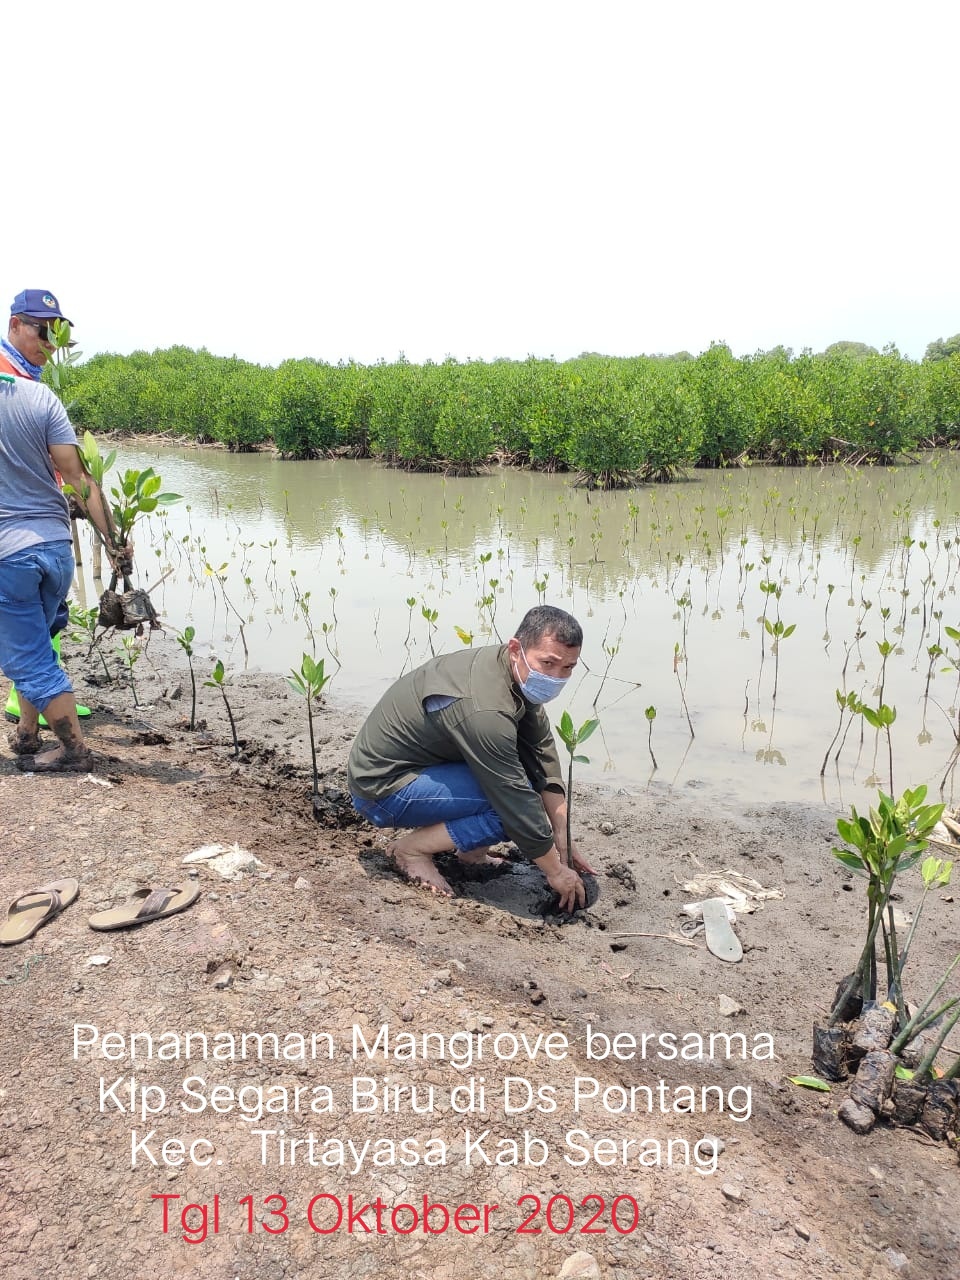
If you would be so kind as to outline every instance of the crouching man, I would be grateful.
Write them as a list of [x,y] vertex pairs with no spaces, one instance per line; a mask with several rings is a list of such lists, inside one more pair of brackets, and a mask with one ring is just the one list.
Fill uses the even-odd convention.
[[570,614],[548,605],[530,609],[508,643],[439,655],[401,678],[388,690],[366,720],[351,748],[348,764],[349,785],[355,809],[375,826],[412,829],[388,846],[388,854],[405,877],[447,897],[453,890],[434,864],[436,854],[454,851],[464,864],[497,864],[488,847],[509,838],[542,871],[566,912],[585,904],[585,888],[578,871],[594,872],[573,846],[566,866],[566,799],[559,760],[544,704],[562,692],[579,659],[583,636],[579,623]]

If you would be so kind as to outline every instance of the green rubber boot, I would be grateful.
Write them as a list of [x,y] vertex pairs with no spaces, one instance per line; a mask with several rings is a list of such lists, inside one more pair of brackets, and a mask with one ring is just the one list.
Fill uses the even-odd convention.
[[[5,709],[5,718],[9,721],[18,722],[20,718],[20,708],[18,695],[15,686],[11,685]],[[76,709],[79,718],[87,718],[91,716],[91,709],[78,704]],[[60,633],[51,640],[52,648],[60,660]],[[45,718],[41,715],[39,719],[39,725],[43,728],[48,727]]]

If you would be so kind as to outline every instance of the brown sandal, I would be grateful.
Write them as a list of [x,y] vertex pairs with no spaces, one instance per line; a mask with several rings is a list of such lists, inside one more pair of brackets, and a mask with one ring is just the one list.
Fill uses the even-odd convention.
[[91,928],[97,931],[110,931],[134,927],[184,911],[196,901],[200,894],[199,873],[191,872],[187,883],[176,887],[145,887],[133,891],[126,904],[122,907],[96,913],[87,920]]
[[79,882],[75,879],[63,879],[19,895],[9,906],[6,920],[0,927],[0,945],[13,945],[29,939],[43,926],[76,900],[79,893]]

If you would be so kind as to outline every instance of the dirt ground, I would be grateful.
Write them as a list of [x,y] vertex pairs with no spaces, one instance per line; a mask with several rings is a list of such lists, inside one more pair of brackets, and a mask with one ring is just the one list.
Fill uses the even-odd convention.
[[[595,904],[571,923],[555,918],[536,874],[516,863],[484,882],[457,880],[458,898],[438,901],[398,879],[379,850],[381,835],[351,820],[342,803],[343,765],[362,710],[338,706],[335,686],[318,722],[324,793],[317,820],[312,810],[305,709],[280,676],[248,676],[229,690],[244,748],[236,760],[217,691],[201,689],[202,730],[186,731],[190,686],[175,641],[158,632],[136,669],[139,709],[127,687],[94,688],[80,652],[66,655],[80,695],[97,707],[88,737],[108,758],[95,777],[22,775],[8,752],[0,758],[0,902],[54,878],[77,877],[81,897],[27,943],[0,951],[0,1272],[7,1279],[168,1275],[269,1280],[279,1277],[428,1277],[434,1280],[590,1275],[612,1280],[671,1277],[960,1277],[960,1166],[953,1148],[886,1125],[857,1138],[835,1118],[844,1087],[822,1095],[785,1082],[788,1075],[810,1072],[811,1026],[856,958],[863,902],[832,855],[833,814],[778,805],[737,811],[691,788],[581,789],[574,824],[582,851],[598,866]],[[677,939],[683,882],[702,870],[730,868],[784,893],[737,923],[745,958],[731,965]],[[230,881],[200,862],[202,896],[188,912],[129,932],[93,933],[86,919],[143,884],[181,884],[186,854],[208,844],[239,845],[265,865]],[[950,891],[930,900],[916,952],[913,995],[924,994],[956,948],[959,908]],[[223,1047],[245,1032],[276,1033],[288,1056],[204,1057],[163,1058],[156,1046],[180,1044],[189,1031]],[[744,1033],[742,1039],[669,1059],[670,1034]],[[647,1033],[646,1056],[599,1057],[606,1036]],[[364,1048],[386,1023],[396,1057],[368,1060]],[[650,1085],[656,1106],[617,1111],[632,1085]],[[372,1144],[358,1172],[351,1154],[339,1165],[334,1141]],[[662,1158],[638,1166],[636,1143],[622,1164],[622,1142],[633,1137]],[[154,1057],[129,1052],[134,1032],[154,1036]],[[504,1112],[526,1098],[524,1078],[545,1108]],[[410,1150],[446,1163],[402,1164]],[[298,1058],[296,1033],[318,1053]],[[273,1110],[255,1118],[261,1096]],[[724,1014],[721,995],[741,1008]]]

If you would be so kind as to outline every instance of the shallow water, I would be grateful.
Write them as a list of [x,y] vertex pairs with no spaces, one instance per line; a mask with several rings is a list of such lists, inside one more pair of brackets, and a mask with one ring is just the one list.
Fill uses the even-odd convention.
[[[570,478],[504,469],[467,479],[403,473],[368,462],[283,462],[269,456],[124,444],[118,457],[121,468],[152,465],[184,500],[146,522],[137,537],[137,569],[147,585],[169,571],[153,598],[170,629],[195,626],[198,673],[206,678],[218,656],[230,671],[248,667],[285,673],[311,651],[335,673],[329,696],[367,706],[403,671],[437,653],[462,646],[457,627],[477,645],[507,638],[526,609],[541,601],[571,610],[586,629],[581,670],[550,710],[554,722],[568,708],[577,723],[596,714],[602,726],[584,749],[591,762],[577,766],[579,776],[628,788],[700,787],[713,800],[824,800],[828,806],[865,805],[877,785],[890,786],[887,740],[856,717],[837,762],[819,771],[839,719],[836,690],[853,691],[869,706],[896,707],[891,733],[894,789],[925,782],[937,791],[954,747],[960,647],[944,628],[960,628],[956,583],[960,562],[960,462],[952,455],[928,455],[920,465],[862,470],[757,468],[734,472],[699,472],[680,484],[614,494],[591,494],[572,488]],[[796,629],[775,646],[764,622]],[[931,660],[927,649],[937,642],[946,653]],[[649,742],[646,709],[656,710]]]

